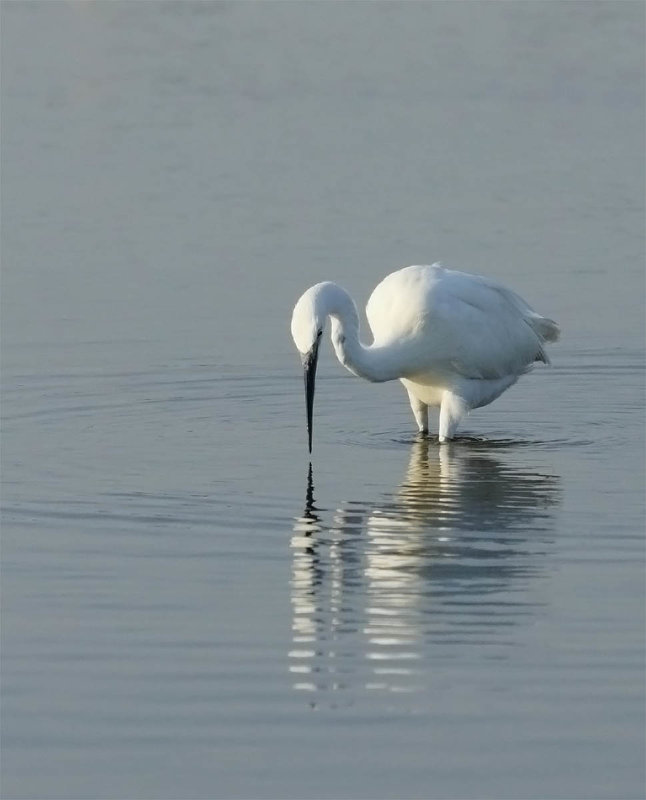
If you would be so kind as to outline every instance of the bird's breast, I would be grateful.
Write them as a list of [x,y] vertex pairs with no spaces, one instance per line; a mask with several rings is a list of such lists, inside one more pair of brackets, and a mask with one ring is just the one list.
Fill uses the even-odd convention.
[[427,405],[434,407],[439,407],[442,402],[443,395],[447,387],[446,382],[439,376],[435,376],[429,375],[415,380],[404,378],[401,379],[402,384],[419,400]]

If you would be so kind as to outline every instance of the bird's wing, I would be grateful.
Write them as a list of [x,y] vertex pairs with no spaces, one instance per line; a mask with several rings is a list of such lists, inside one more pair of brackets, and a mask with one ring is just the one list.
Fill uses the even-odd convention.
[[399,342],[407,350],[410,367],[418,370],[446,369],[468,378],[493,379],[523,372],[536,360],[548,361],[543,349],[543,342],[557,336],[558,326],[537,314],[514,292],[486,278],[446,269],[438,265],[427,267],[409,267],[388,276],[374,291],[367,306],[367,315],[377,346]]

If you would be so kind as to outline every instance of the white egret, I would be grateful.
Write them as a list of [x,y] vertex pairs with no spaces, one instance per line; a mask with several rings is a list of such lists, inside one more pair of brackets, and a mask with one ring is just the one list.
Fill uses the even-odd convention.
[[543,344],[558,340],[560,331],[557,323],[536,313],[520,296],[496,282],[480,276],[447,269],[437,263],[430,266],[410,266],[391,273],[374,289],[365,311],[375,341],[366,347],[359,339],[359,313],[351,296],[336,283],[325,281],[309,288],[296,303],[291,322],[291,333],[304,365],[309,448],[311,453],[313,403],[318,352],[327,317],[331,317],[331,338],[338,360],[352,373],[373,382],[400,380],[408,392],[411,407],[420,432],[428,433],[428,406],[439,407],[439,441],[443,442],[453,437],[463,416],[471,410],[489,404],[511,386],[537,362],[550,363]]

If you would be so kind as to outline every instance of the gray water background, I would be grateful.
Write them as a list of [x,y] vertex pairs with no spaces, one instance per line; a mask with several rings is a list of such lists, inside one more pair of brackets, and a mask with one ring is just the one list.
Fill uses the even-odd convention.
[[[644,797],[644,5],[638,2],[282,3],[2,3],[2,797],[7,798],[639,798]],[[455,444],[417,441],[404,391],[398,384],[370,385],[345,373],[325,344],[318,381],[312,475],[308,471],[301,367],[287,330],[293,302],[308,285],[325,278],[340,281],[363,307],[373,286],[393,268],[438,260],[507,282],[564,329],[550,369],[536,370],[491,406],[471,414]]]

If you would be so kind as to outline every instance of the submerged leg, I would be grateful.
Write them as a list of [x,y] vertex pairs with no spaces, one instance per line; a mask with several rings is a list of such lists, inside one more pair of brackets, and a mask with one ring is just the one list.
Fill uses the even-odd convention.
[[442,442],[452,439],[462,419],[470,410],[464,399],[447,389],[444,393],[440,409],[439,422],[439,441]]
[[409,397],[411,407],[420,433],[428,433],[428,406],[411,393],[411,392],[406,386]]

